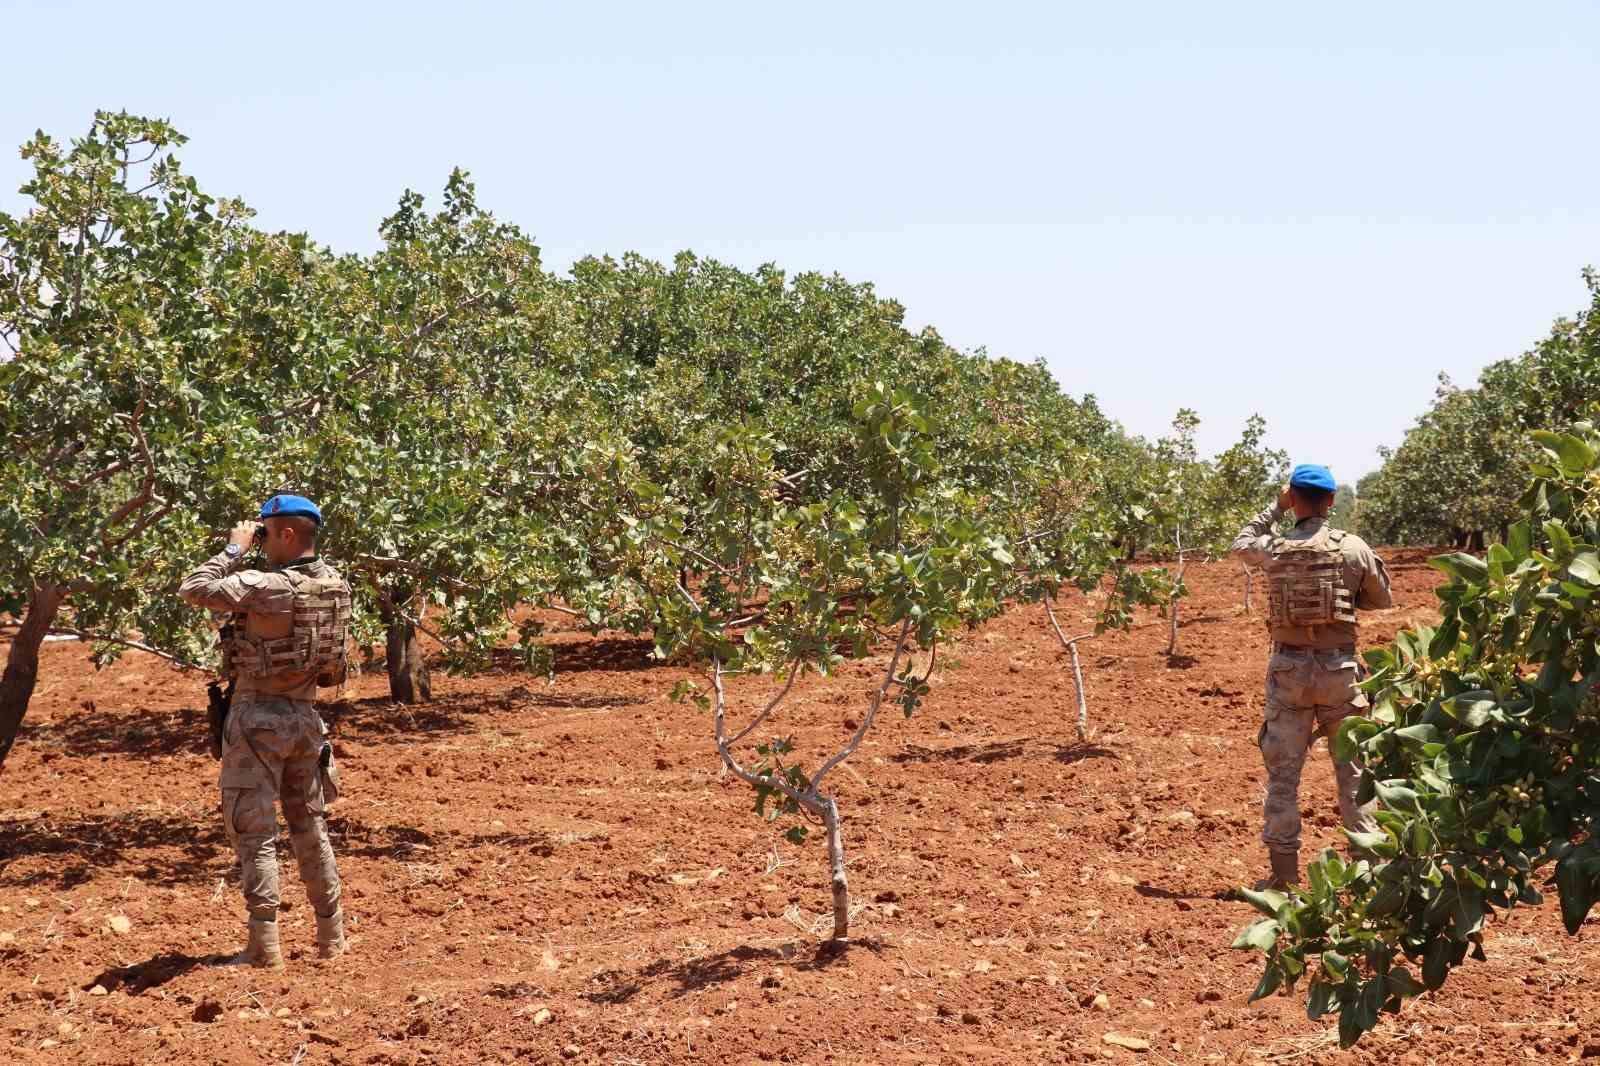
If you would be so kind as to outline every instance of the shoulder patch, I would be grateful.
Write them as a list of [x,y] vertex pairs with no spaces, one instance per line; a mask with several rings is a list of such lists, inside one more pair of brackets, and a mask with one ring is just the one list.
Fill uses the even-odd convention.
[[251,570],[244,570],[235,575],[240,584],[248,588],[255,588],[260,586],[263,582],[266,575],[259,571]]

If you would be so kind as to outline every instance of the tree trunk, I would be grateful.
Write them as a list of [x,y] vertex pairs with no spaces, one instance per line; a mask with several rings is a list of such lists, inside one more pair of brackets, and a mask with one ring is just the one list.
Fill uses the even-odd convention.
[[1178,655],[1179,612],[1181,597],[1176,590],[1181,586],[1188,561],[1180,553],[1178,569],[1174,583],[1175,592],[1170,603],[1169,628],[1169,642],[1166,652],[1168,656]]
[[416,626],[389,608],[380,608],[380,619],[386,623],[386,664],[392,701],[408,704],[423,703],[432,701],[430,678]]
[[850,921],[850,900],[843,848],[842,835],[836,802],[831,798],[825,798],[821,810],[826,833],[831,875],[834,927],[832,940],[841,941],[848,938]]
[[1088,711],[1080,658],[1077,646],[1078,641],[1092,638],[1093,633],[1086,633],[1070,639],[1065,636],[1055,615],[1051,601],[1054,594],[1048,594],[1040,598],[1048,621],[1058,640],[1069,652],[1071,660],[1074,681],[1077,710],[1077,733],[1080,741],[1086,741],[1088,737]]
[[1068,642],[1074,681],[1077,706],[1076,730],[1080,742],[1088,740],[1088,711],[1080,659],[1076,639]]
[[37,679],[39,650],[68,591],[64,587],[50,585],[35,589],[29,597],[27,609],[11,647],[3,675],[0,679],[0,770],[12,747],[31,698]]

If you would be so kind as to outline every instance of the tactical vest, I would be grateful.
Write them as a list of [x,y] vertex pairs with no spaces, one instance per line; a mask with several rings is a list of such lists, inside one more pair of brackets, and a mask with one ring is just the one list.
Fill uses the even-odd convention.
[[1324,525],[1312,536],[1302,540],[1291,540],[1279,535],[1272,538],[1268,545],[1269,558],[1264,566],[1270,601],[1267,624],[1276,636],[1280,630],[1300,630],[1337,623],[1355,624],[1354,592],[1346,585],[1344,561],[1341,546],[1346,532]]
[[[340,576],[313,577],[291,569],[283,571],[293,589],[292,629],[288,635],[277,638],[252,638],[244,634],[242,626],[235,626],[233,636],[222,644],[222,669],[225,676],[260,678],[296,674],[327,674],[336,666],[343,667],[346,651],[346,639],[351,619],[351,593]],[[335,675],[342,678],[341,668]]]

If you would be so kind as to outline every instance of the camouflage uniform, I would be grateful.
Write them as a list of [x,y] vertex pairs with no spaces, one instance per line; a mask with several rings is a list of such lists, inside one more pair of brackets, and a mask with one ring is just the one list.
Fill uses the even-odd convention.
[[[1230,547],[1246,564],[1265,568],[1271,605],[1268,623],[1274,646],[1267,670],[1265,718],[1258,739],[1268,776],[1262,840],[1278,857],[1297,855],[1301,836],[1298,790],[1306,755],[1316,735],[1331,735],[1344,717],[1364,711],[1369,702],[1355,686],[1361,673],[1356,653],[1355,609],[1376,609],[1392,605],[1389,580],[1384,564],[1360,538],[1329,526],[1324,517],[1307,517],[1281,538],[1273,532],[1283,512],[1274,504],[1246,525]],[[1360,766],[1334,760],[1339,809],[1346,828],[1367,832],[1376,828],[1370,809],[1356,802]],[[1305,617],[1332,618],[1316,624],[1302,624]]]
[[[318,920],[319,944],[331,922],[342,950],[341,887],[325,822],[326,805],[337,795],[337,775],[326,738],[328,730],[313,706],[318,684],[333,685],[343,681],[343,640],[349,618],[350,590],[335,569],[315,557],[267,572],[245,569],[225,552],[212,558],[184,580],[178,592],[189,604],[234,614],[236,635],[223,641],[224,672],[237,680],[224,734],[220,778],[224,827],[240,861],[241,883],[251,919],[253,945],[257,923],[275,923],[280,902],[276,848],[277,822],[273,801],[280,800],[301,877]],[[317,666],[332,654],[338,666]]]

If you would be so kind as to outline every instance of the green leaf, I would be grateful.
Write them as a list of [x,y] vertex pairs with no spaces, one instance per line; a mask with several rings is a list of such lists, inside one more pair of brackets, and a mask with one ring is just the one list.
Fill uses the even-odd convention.
[[1595,878],[1587,869],[1578,852],[1574,851],[1564,856],[1557,862],[1555,874],[1564,924],[1569,934],[1577,935],[1596,900],[1596,889]]
[[1420,724],[1392,730],[1394,736],[1419,743],[1430,744],[1442,743],[1445,739],[1436,726],[1429,724]]
[[1319,861],[1315,861],[1307,865],[1306,875],[1311,893],[1314,898],[1323,898],[1327,896],[1330,886],[1328,874],[1323,864]]
[[1265,967],[1256,987],[1249,998],[1249,1002],[1254,1002],[1269,996],[1281,986],[1283,975],[1279,966],[1270,961]]
[[1501,543],[1490,544],[1486,554],[1487,575],[1491,583],[1497,583],[1504,580],[1509,566],[1514,562],[1510,552]]
[[1513,523],[1508,529],[1506,545],[1511,553],[1518,561],[1527,559],[1531,551],[1532,540],[1530,523],[1524,518]]
[[1555,519],[1545,521],[1543,529],[1550,544],[1552,554],[1558,563],[1572,558],[1575,548],[1575,543],[1571,535],[1563,524]]
[[1344,1050],[1353,1047],[1367,1028],[1361,1024],[1361,1013],[1359,997],[1344,1000],[1339,1014],[1338,1029],[1339,1044]]
[[1354,715],[1343,718],[1336,730],[1330,745],[1333,758],[1340,762],[1353,762],[1360,757],[1360,744],[1378,733],[1381,727],[1370,719]]
[[1485,911],[1482,891],[1475,887],[1463,885],[1459,889],[1453,918],[1457,936],[1462,939],[1479,931],[1483,923]]
[[1240,888],[1239,895],[1263,914],[1269,917],[1276,917],[1280,910],[1288,900],[1285,893],[1275,890],[1256,890],[1248,888]]
[[1394,837],[1384,831],[1362,832],[1351,830],[1345,830],[1345,834],[1351,846],[1357,853],[1364,852],[1390,858],[1398,852],[1398,846]]
[[1405,968],[1399,967],[1389,971],[1386,977],[1386,989],[1391,994],[1406,997],[1418,995],[1425,990],[1424,985],[1420,982]]
[[1382,885],[1367,904],[1365,913],[1370,917],[1385,917],[1398,911],[1408,898],[1409,893],[1406,885],[1399,881],[1391,881]]
[[1482,583],[1487,576],[1488,571],[1487,564],[1482,560],[1464,553],[1451,553],[1433,557],[1429,561],[1429,565],[1456,579],[1469,584]]
[[1253,949],[1265,952],[1269,952],[1276,943],[1281,927],[1275,919],[1263,918],[1257,920],[1240,932],[1230,947],[1237,949]]
[[1337,995],[1338,986],[1319,980],[1312,984],[1307,1002],[1307,1015],[1310,1020],[1315,1021],[1336,1009],[1338,1005]]
[[1573,578],[1592,586],[1600,586],[1600,555],[1593,551],[1584,551],[1576,554],[1568,565],[1569,572]]
[[1496,703],[1489,699],[1474,699],[1462,704],[1459,699],[1453,699],[1446,704],[1465,730],[1480,730],[1490,719],[1497,707]]
[[1568,433],[1556,433],[1536,429],[1530,435],[1540,444],[1554,453],[1564,472],[1569,476],[1580,476],[1595,465],[1597,454],[1594,448],[1581,438]]
[[1378,797],[1385,807],[1391,810],[1415,814],[1420,814],[1422,809],[1419,794],[1400,779],[1384,781],[1376,781],[1375,786]]
[[1425,988],[1436,989],[1442,986],[1455,959],[1455,944],[1448,938],[1441,935],[1430,941],[1424,953],[1424,960],[1422,966],[1422,975]]

